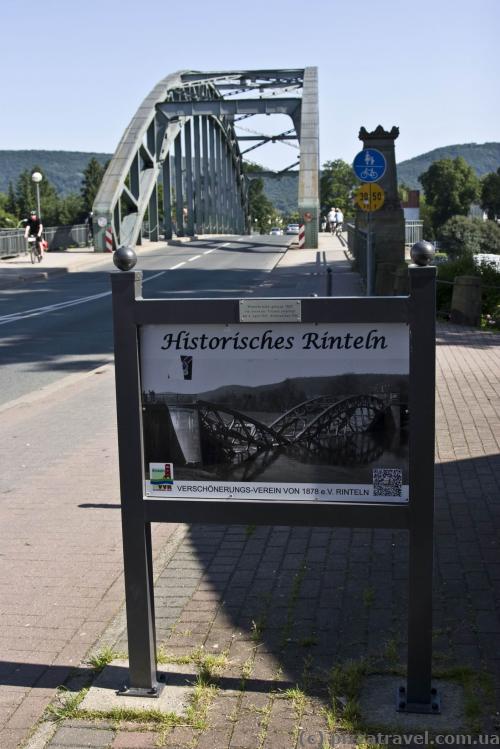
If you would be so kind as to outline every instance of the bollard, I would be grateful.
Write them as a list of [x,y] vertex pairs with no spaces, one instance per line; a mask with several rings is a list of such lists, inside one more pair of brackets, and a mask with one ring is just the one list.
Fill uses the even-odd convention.
[[326,296],[331,298],[332,294],[332,268],[329,266],[327,266],[326,273]]
[[461,325],[479,326],[481,318],[481,279],[476,276],[456,276],[453,290],[451,308],[451,322]]

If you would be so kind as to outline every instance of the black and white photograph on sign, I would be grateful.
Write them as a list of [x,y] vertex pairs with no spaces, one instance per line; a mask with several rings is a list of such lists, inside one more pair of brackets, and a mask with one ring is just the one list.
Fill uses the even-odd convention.
[[408,398],[409,348],[408,327],[404,324],[360,324],[252,323],[236,325],[146,325],[140,331],[141,380],[143,412],[145,488],[146,496],[216,499],[399,502],[408,501]]

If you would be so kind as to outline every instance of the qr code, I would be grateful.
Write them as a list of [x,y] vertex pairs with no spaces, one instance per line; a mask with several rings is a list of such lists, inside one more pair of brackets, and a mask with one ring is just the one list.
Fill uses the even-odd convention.
[[402,491],[402,483],[403,473],[401,469],[385,468],[377,468],[373,470],[373,478],[374,496],[397,497],[401,497]]

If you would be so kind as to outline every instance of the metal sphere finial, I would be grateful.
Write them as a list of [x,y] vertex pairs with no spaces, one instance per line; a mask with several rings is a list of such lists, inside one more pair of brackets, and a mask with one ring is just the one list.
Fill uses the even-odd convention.
[[137,256],[134,250],[128,246],[121,246],[113,253],[113,262],[118,269],[122,271],[129,271],[137,264]]
[[435,253],[434,245],[430,242],[423,240],[416,243],[411,247],[410,254],[413,263],[422,267],[429,265],[433,260]]

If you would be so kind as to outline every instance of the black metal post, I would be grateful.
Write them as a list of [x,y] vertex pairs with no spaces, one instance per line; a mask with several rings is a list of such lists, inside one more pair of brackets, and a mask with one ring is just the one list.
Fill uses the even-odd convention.
[[409,397],[410,419],[410,462],[409,591],[408,653],[407,691],[400,689],[399,708],[406,711],[423,712],[440,712],[436,693],[431,686],[432,664],[432,611],[434,478],[435,404],[435,310],[436,268],[413,265],[409,268],[410,286],[410,390]]
[[142,297],[142,273],[130,271],[111,275],[113,307],[117,412],[120,479],[122,511],[122,526],[129,661],[129,683],[123,690],[124,694],[157,696],[160,688],[157,680],[152,571],[150,525],[146,523],[143,498],[144,477],[142,456],[143,452],[141,398],[136,324],[134,320],[134,304],[137,297]]
[[326,273],[326,296],[331,298],[332,294],[332,268],[329,266],[327,266]]

